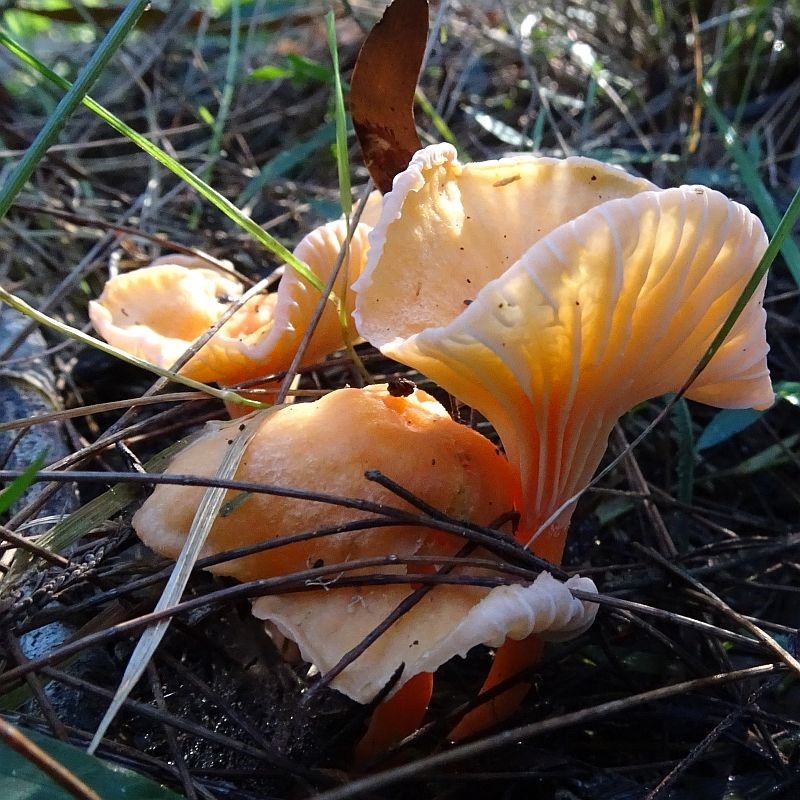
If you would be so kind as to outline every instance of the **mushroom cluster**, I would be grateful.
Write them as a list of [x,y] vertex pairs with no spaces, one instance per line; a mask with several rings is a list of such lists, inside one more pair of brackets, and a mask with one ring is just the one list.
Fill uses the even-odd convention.
[[[469,526],[488,526],[513,510],[520,518],[514,533],[495,532],[496,542],[509,540],[558,565],[575,501],[595,472],[616,419],[640,401],[683,387],[729,314],[767,246],[763,227],[748,210],[706,187],[664,189],[592,159],[519,157],[462,165],[450,145],[434,145],[419,151],[385,196],[372,225],[357,229],[352,249],[353,330],[388,356],[423,374],[486,418],[500,437],[502,452],[476,431],[455,422],[435,400],[419,390],[399,393],[387,386],[335,390],[318,401],[279,408],[264,417],[236,477],[290,489],[320,492],[393,508],[401,517],[372,516],[361,506],[269,494],[231,496],[230,512],[215,521],[205,555],[264,542],[264,550],[214,566],[214,571],[247,580],[339,563],[342,577],[292,593],[255,599],[253,612],[298,644],[303,657],[334,677],[331,684],[360,702],[369,702],[389,685],[394,693],[374,714],[361,755],[384,748],[420,724],[430,698],[431,674],[446,660],[482,642],[498,649],[484,691],[520,671],[537,657],[543,636],[577,635],[592,622],[597,605],[576,600],[569,589],[595,590],[590,580],[575,577],[563,584],[544,572],[533,583],[491,586],[479,579],[504,574],[503,558],[485,542],[470,553],[482,566],[452,565],[465,541],[438,528],[364,474],[377,469],[428,505]],[[242,308],[186,366],[204,379],[228,382],[278,369],[305,333],[298,310],[318,298],[295,276],[270,304]],[[686,392],[689,397],[721,408],[767,407],[774,399],[767,369],[762,284],[711,361]],[[133,519],[138,535],[154,549],[172,557],[179,552],[201,497],[201,488],[158,487]],[[170,472],[213,475],[233,435],[230,423],[214,423],[170,464]],[[466,715],[452,737],[465,737],[509,714],[527,690],[522,683]],[[345,236],[341,221],[310,235],[296,252],[321,275]],[[145,322],[108,289],[92,316],[101,332]],[[158,332],[181,343],[163,359],[168,361],[210,322],[219,289],[205,290],[203,325]],[[421,555],[429,573],[448,563],[451,575],[474,577],[474,585],[445,581],[416,596]],[[313,359],[341,344],[341,329],[335,324],[314,334]],[[377,628],[384,631],[344,667],[342,659]],[[343,576],[366,579],[360,588]],[[106,312],[115,325],[103,328]],[[394,580],[374,581],[377,572]]]

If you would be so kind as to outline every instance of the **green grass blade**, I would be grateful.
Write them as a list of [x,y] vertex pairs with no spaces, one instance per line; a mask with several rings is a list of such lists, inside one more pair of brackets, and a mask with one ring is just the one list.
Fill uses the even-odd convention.
[[[104,800],[179,800],[184,795],[178,795],[152,780],[125,767],[87,755],[78,747],[31,730],[17,728],[17,733],[26,739],[25,747],[18,751],[12,746],[0,745],[0,797],[21,800],[70,800],[77,797],[87,800],[100,797]],[[50,774],[42,771],[41,764],[51,758],[74,779],[68,784],[57,785]],[[30,761],[32,750],[36,760]]]
[[778,468],[779,466],[792,463],[794,453],[800,440],[800,434],[793,434],[768,447],[730,468],[718,470],[713,474],[715,478],[735,476],[746,476]]
[[[697,439],[694,452],[699,453],[704,450],[722,443],[748,428],[762,417],[767,412],[751,409],[721,409],[710,421]],[[780,381],[774,385],[776,401],[784,401],[796,406],[800,406],[800,383],[792,381]]]
[[[781,225],[779,212],[767,188],[759,176],[753,160],[741,143],[734,127],[723,113],[715,101],[710,84],[703,82],[704,104],[723,138],[725,146],[738,166],[740,173],[773,240],[777,237]],[[796,284],[800,287],[800,248],[789,235],[790,227],[781,234],[779,245],[789,270]],[[794,198],[786,215],[794,214],[795,221],[800,211],[800,190]]]
[[[348,147],[348,123],[344,100],[343,84],[341,79],[335,28],[335,15],[331,10],[325,17],[327,41],[331,56],[333,69],[334,111],[336,136],[335,149],[339,186],[340,202],[344,215],[349,218],[353,210]],[[338,298],[337,309],[342,336],[347,351],[357,368],[363,375],[367,374],[349,336],[349,324],[347,308],[347,293],[350,282],[349,278],[345,283],[345,288],[342,297]],[[347,269],[347,261],[349,253],[345,252],[342,269]],[[349,239],[345,244],[345,248],[349,248]]]
[[[39,546],[53,553],[61,553],[68,547],[81,539],[99,525],[106,522],[122,511],[139,496],[140,487],[130,484],[120,483],[112,486],[101,495],[89,501],[41,535],[36,541]],[[144,466],[146,471],[152,473],[161,473],[175,455],[193,439],[188,438],[171,445],[158,453],[147,461]],[[1,582],[11,582],[25,572],[37,558],[31,554],[18,550],[13,563]]]
[[[147,139],[128,126],[97,102],[85,96],[82,100],[84,105],[96,114],[115,130],[126,137],[154,159],[169,169],[219,210],[247,232],[257,241],[281,260],[294,269],[318,291],[323,292],[323,283],[313,272],[290,251],[253,221],[246,216],[231,202],[189,170]],[[69,89],[71,85],[30,54],[20,45],[0,30],[0,43],[21,60],[52,82],[62,88]],[[9,201],[13,201],[13,195]]]
[[251,179],[236,199],[237,206],[244,206],[260,193],[266,186],[277,179],[285,176],[296,167],[309,159],[309,157],[321,149],[330,145],[336,141],[336,128],[334,123],[325,123],[313,135],[290,146],[286,146],[276,155],[262,166],[258,174]]
[[172,381],[205,393],[226,402],[231,401],[254,408],[263,408],[265,404],[245,398],[230,390],[219,389],[181,375],[148,362],[87,334],[39,311],[0,286],[0,300],[29,318],[71,339],[99,350],[118,359]]
[[751,409],[723,409],[714,416],[697,439],[695,446],[695,452],[700,453],[705,450],[727,441],[737,434],[745,430],[762,417],[764,412]]
[[[120,47],[128,34],[135,26],[141,16],[150,4],[150,0],[132,0],[119,17],[100,44],[73,84],[64,81],[62,87],[68,90],[46,122],[0,192],[0,218],[5,216],[17,196],[49,148],[56,140],[66,122],[80,104],[85,101],[87,93]],[[7,38],[0,30],[4,45]]]
[[17,752],[10,747],[0,747],[0,797],[19,800],[71,800],[76,797],[84,798],[101,797],[105,800],[178,800],[182,797],[154,781],[118,764],[104,761],[86,754],[82,749],[37,732],[25,729],[24,736],[79,780],[91,793],[75,794],[57,786],[52,779],[21,753]]
[[443,140],[453,145],[457,150],[461,151],[457,138],[452,130],[425,95],[418,87],[415,93],[415,102],[420,108],[431,120],[437,132]]
[[240,15],[240,0],[232,0],[230,6],[231,22],[228,54],[224,79],[224,83],[217,112],[212,125],[212,134],[209,149],[210,162],[201,174],[203,180],[209,181],[213,175],[214,163],[220,152],[223,133],[227,122],[234,95],[234,91],[239,61]]
[[690,386],[706,366],[727,337],[743,310],[772,264],[785,242],[790,239],[791,233],[800,216],[800,188],[798,188],[785,214],[778,224],[765,252],[752,276],[743,290],[737,302],[725,321],[703,357],[693,371],[680,394]]
[[347,139],[347,118],[344,101],[342,83],[340,73],[335,26],[335,17],[333,12],[329,11],[325,17],[327,39],[333,66],[334,90],[334,112],[336,132],[336,143],[335,147],[340,197],[343,213],[349,216],[352,211],[352,200]]
[[23,474],[18,477],[8,486],[0,492],[0,514],[5,513],[15,502],[21,498],[34,481],[36,473],[41,467],[45,461],[46,454],[43,452],[38,454],[32,463],[24,470]]

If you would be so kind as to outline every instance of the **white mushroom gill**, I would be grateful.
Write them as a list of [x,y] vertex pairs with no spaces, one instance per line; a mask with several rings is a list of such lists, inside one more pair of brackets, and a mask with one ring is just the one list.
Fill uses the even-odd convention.
[[[481,644],[499,648],[509,637],[518,641],[536,632],[549,639],[568,639],[579,635],[592,625],[598,605],[574,599],[570,590],[577,589],[590,593],[596,592],[595,584],[588,578],[572,577],[563,583],[544,571],[529,585],[498,586],[490,590],[477,587],[438,585],[402,616],[358,658],[332,681],[332,686],[358,702],[368,703],[389,683],[402,665],[402,673],[394,688],[394,692],[416,675],[435,671],[454,656],[466,656],[470,649]],[[323,674],[333,668],[342,657],[372,633],[409,594],[409,586],[368,587],[368,591],[335,588],[335,584],[325,592],[277,595],[256,599],[253,604],[253,614],[271,622],[286,637],[297,643],[305,660],[318,666]]]

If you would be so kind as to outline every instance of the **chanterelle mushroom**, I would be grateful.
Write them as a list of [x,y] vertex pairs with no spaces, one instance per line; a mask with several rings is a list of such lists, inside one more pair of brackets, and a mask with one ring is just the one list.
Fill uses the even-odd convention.
[[[665,190],[594,160],[520,157],[462,165],[449,145],[434,145],[418,152],[384,199],[381,217],[371,235],[369,260],[357,283],[356,323],[360,334],[385,354],[419,370],[486,417],[499,434],[517,479],[515,503],[522,516],[518,539],[549,560],[560,561],[574,498],[593,477],[615,420],[639,402],[682,387],[716,335],[758,263],[767,243],[761,222],[744,207],[705,187],[691,186]],[[768,407],[774,399],[767,368],[762,283],[724,343],[686,395],[717,407]],[[490,685],[519,668],[526,658],[522,648],[512,643],[500,651]]]
[[[613,423],[634,404],[682,386],[728,315],[767,245],[760,221],[742,206],[707,188],[694,186],[663,190],[612,167],[584,158],[560,160],[524,157],[461,165],[450,145],[435,145],[419,152],[385,198],[381,219],[373,231],[367,266],[354,286],[358,293],[355,316],[359,333],[390,356],[426,374],[465,403],[478,409],[494,425],[519,478],[518,507],[523,517],[519,536],[525,541],[564,502],[585,487],[602,456]],[[725,342],[686,396],[721,407],[768,407],[774,399],[767,368],[762,286],[745,309]],[[571,507],[533,548],[558,561]]]
[[[101,296],[89,304],[89,315],[97,331],[112,344],[164,368],[170,367],[198,337],[205,333],[244,292],[243,284],[233,276],[212,269],[202,259],[183,256],[166,256],[144,268],[109,279]],[[182,369],[180,373],[200,381],[234,384],[287,369],[304,336],[319,298],[319,292],[294,270],[287,268],[275,294],[255,297],[240,308]],[[329,278],[347,234],[346,221],[338,220],[318,227],[301,240],[294,252],[323,283]],[[348,336],[353,340],[356,335],[350,316],[354,300],[346,286],[362,269],[366,259],[367,237],[380,205],[380,195],[373,193],[350,242],[347,259],[334,289],[338,297],[347,297]],[[302,358],[302,365],[311,364],[345,345],[337,307],[329,301]]]
[[[365,479],[364,470],[377,469],[451,517],[486,526],[511,509],[514,479],[508,462],[487,438],[451,419],[439,403],[420,389],[407,396],[394,396],[384,385],[359,389],[339,389],[314,402],[283,407],[266,416],[247,449],[236,474],[236,479],[334,494],[404,508],[408,506],[383,486]],[[433,672],[441,663],[481,643],[499,646],[507,637],[524,638],[533,632],[576,635],[590,625],[597,607],[573,599],[569,588],[595,589],[589,579],[573,578],[564,585],[544,572],[533,584],[492,588],[467,585],[436,585],[334,680],[331,685],[362,703],[370,701],[404,664],[396,689],[418,674]],[[325,672],[375,628],[414,590],[407,582],[380,586],[338,587],[335,576],[313,591],[261,597],[254,602],[253,611],[297,643],[303,656]],[[343,564],[374,556],[427,556],[434,565],[437,556],[454,555],[464,544],[462,538],[431,528],[408,523],[313,538],[217,565],[212,571],[245,580],[287,574],[317,566]],[[202,555],[348,523],[371,516],[364,511],[317,501],[252,493],[230,504],[231,511],[215,521]],[[180,551],[204,489],[196,487],[159,486],[132,519],[139,537],[154,550],[173,558]],[[240,423],[210,423],[203,434],[174,458],[167,473],[213,475]],[[425,567],[387,564],[355,573],[419,574]]]

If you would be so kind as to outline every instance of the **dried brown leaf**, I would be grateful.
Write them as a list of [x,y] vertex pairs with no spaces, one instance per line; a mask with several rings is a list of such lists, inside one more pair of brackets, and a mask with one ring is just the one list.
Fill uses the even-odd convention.
[[428,0],[395,0],[369,34],[362,47],[351,80],[350,103],[355,131],[362,149],[365,163],[376,186],[384,193],[390,190],[394,176],[406,168],[412,156],[421,146],[416,130],[413,111],[414,98],[428,33]]

